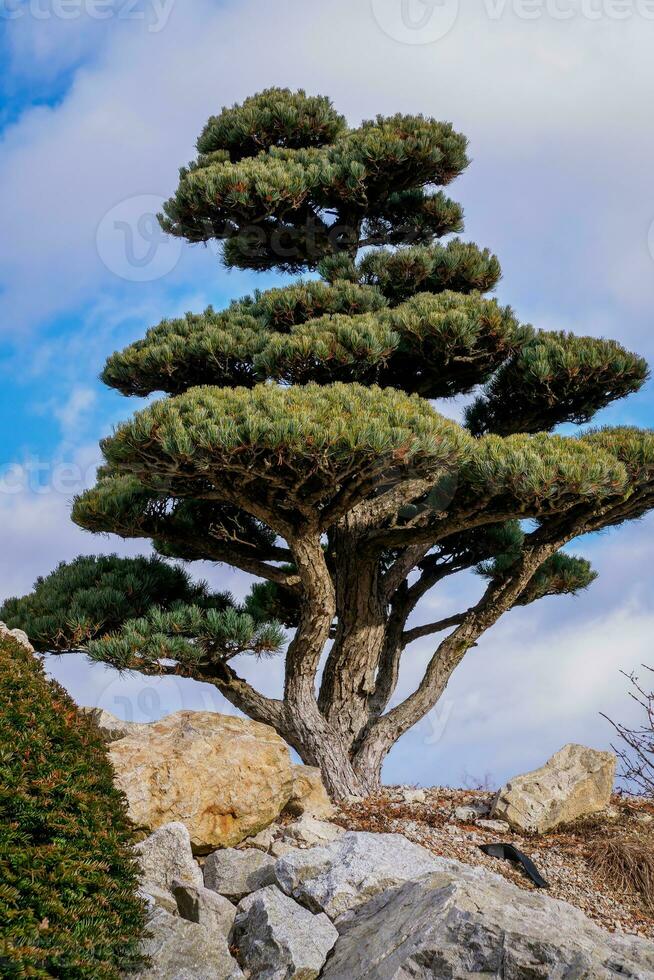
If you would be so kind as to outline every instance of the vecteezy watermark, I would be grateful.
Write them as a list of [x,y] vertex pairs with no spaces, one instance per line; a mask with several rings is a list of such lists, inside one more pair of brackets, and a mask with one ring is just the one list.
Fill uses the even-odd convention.
[[432,746],[438,744],[444,735],[452,713],[454,705],[452,700],[446,699],[441,701],[434,707],[430,710],[423,720],[423,724],[428,726],[428,734],[424,737],[423,741],[426,746]]
[[445,37],[454,26],[459,15],[459,0],[371,0],[372,12],[381,29],[391,38],[402,43],[413,45],[423,45],[433,43]]
[[[578,19],[592,22],[603,21],[625,21],[639,18],[646,21],[654,22],[654,0],[481,0],[481,11],[489,21],[499,21],[509,15],[521,21],[539,21],[547,19],[562,22]],[[459,14],[459,0],[371,0],[372,12],[378,24],[386,34],[399,42],[414,45],[423,45],[433,43],[445,37],[455,25]]]
[[163,278],[175,268],[180,258],[183,246],[180,239],[167,235],[160,227],[157,217],[162,208],[165,198],[155,195],[137,195],[119,202],[106,213],[98,225],[96,236],[97,252],[104,265],[117,276],[130,282],[148,282]]
[[85,17],[91,20],[104,21],[111,19],[126,21],[140,21],[146,24],[148,32],[157,33],[164,29],[168,22],[175,0],[107,0],[0,0],[0,20],[14,21],[24,17],[30,17],[39,21],[54,19],[72,21]]
[[576,18],[591,21],[609,20],[622,21],[639,17],[645,20],[654,21],[654,0],[483,0],[484,9],[489,19],[497,21],[509,13],[522,21],[534,21],[547,18],[559,21],[569,21]]
[[109,669],[110,679],[96,697],[94,707],[111,713],[126,722],[151,723],[178,711],[187,710],[219,712],[229,714],[233,709],[213,686],[198,684],[169,675],[153,676],[146,677],[135,671],[119,674]]
[[36,456],[31,456],[21,463],[10,463],[0,467],[0,496],[15,496],[23,494],[34,494],[39,496],[60,495],[68,498],[86,489],[95,483],[98,463],[95,461],[87,466],[82,466],[74,462],[57,461],[41,459]]

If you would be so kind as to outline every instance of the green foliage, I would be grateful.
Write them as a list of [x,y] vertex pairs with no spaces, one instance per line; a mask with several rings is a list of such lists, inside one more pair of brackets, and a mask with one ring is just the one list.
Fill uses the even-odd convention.
[[477,294],[463,295],[452,292],[419,294],[389,310],[384,299],[375,289],[340,281],[331,288],[324,283],[303,283],[284,289],[271,290],[218,315],[210,308],[204,315],[163,322],[142,340],[110,358],[103,376],[107,382],[128,394],[145,394],[157,389],[177,393],[202,383],[230,387],[274,380],[292,384],[346,382],[376,383],[429,397],[443,397],[467,391],[486,380],[512,354],[533,338],[533,328],[520,325],[511,309]]
[[530,343],[523,347],[496,372],[483,396],[476,400],[467,412],[467,425],[475,435],[491,432],[502,435],[518,432],[533,432],[550,429],[563,422],[583,423],[589,421],[597,411],[617,399],[639,390],[649,375],[645,360],[627,351],[615,341],[575,336],[571,334],[541,332]]
[[482,251],[475,245],[454,239],[445,246],[439,244],[401,249],[394,252],[384,250],[368,253],[357,266],[356,273],[358,280],[364,284],[374,286],[394,304],[420,292],[430,292],[437,293],[446,290],[463,293],[474,291],[485,292],[494,288],[500,279],[501,273],[498,259],[486,249]]
[[353,254],[364,245],[418,244],[462,228],[462,208],[431,188],[447,184],[467,167],[466,140],[448,124],[420,116],[397,115],[364,122],[358,129],[349,129],[326,98],[271,88],[210,119],[198,142],[199,158],[181,171],[177,194],[166,203],[160,219],[164,230],[192,241],[224,240],[227,264],[252,269],[278,268],[292,271],[306,267],[315,268],[325,257],[343,252]]
[[[586,588],[596,579],[597,574],[586,559],[569,555],[564,552],[557,552],[543,563],[529,582],[517,601],[516,605],[527,605],[546,596],[573,595]],[[505,576],[517,556],[506,553],[478,566],[478,572],[486,578],[500,580]]]
[[145,908],[136,894],[138,878],[130,847],[131,837],[123,796],[113,787],[112,772],[100,734],[88,719],[81,717],[64,689],[46,679],[39,659],[11,639],[0,640],[0,971],[3,978],[60,977],[69,980],[116,980],[139,965],[138,945],[145,923]]
[[128,620],[118,632],[108,634],[87,644],[89,659],[106,663],[120,670],[144,670],[155,673],[160,670],[162,659],[175,661],[178,666],[177,672],[182,675],[186,672],[192,674],[227,661],[238,654],[251,653],[257,656],[269,656],[279,652],[286,638],[281,627],[276,621],[258,621],[248,612],[232,607],[221,611],[185,605],[180,605],[167,612],[153,607],[145,617]]
[[436,413],[426,401],[388,389],[338,384],[322,387],[314,384],[287,389],[259,384],[254,390],[199,387],[179,396],[157,402],[140,412],[102,444],[107,463],[121,473],[158,479],[158,489],[180,495],[181,488],[204,480],[228,494],[234,487],[255,497],[263,492],[274,466],[274,487],[267,487],[270,493],[277,491],[279,509],[294,507],[298,492],[318,506],[332,498],[343,482],[355,483],[359,497],[403,474],[425,476],[456,467],[468,450],[471,440],[460,427]]
[[346,128],[345,118],[334,111],[329,100],[324,97],[307,97],[303,89],[293,93],[288,89],[271,88],[258,95],[245,99],[243,103],[210,118],[197,142],[197,150],[202,156],[226,150],[232,163],[275,146],[298,149],[330,143]]
[[622,494],[628,489],[628,477],[625,467],[614,455],[579,441],[560,436],[536,435],[532,436],[519,434],[507,437],[486,436],[476,442],[474,452],[462,466],[455,501],[461,509],[507,510],[531,516],[569,504],[590,499],[600,501]]
[[229,603],[229,597],[211,595],[204,583],[193,584],[185,571],[155,558],[125,559],[112,555],[104,557],[80,557],[69,563],[62,563],[48,576],[37,579],[33,591],[24,597],[7,599],[0,608],[0,619],[10,627],[24,630],[36,648],[43,651],[63,651],[80,648],[98,634],[114,630],[127,619],[143,615],[154,605],[166,609],[180,602],[223,608]]

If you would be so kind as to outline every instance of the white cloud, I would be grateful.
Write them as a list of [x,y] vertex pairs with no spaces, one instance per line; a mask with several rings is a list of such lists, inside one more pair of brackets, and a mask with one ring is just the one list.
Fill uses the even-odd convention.
[[[420,46],[399,43],[381,30],[368,3],[303,4],[293,0],[267,5],[251,0],[233,7],[200,0],[192,5],[176,4],[164,30],[151,34],[140,25],[107,31],[60,105],[30,109],[6,132],[0,152],[0,197],[5,229],[0,255],[3,322],[20,329],[89,299],[97,290],[121,288],[126,302],[217,271],[212,259],[190,248],[166,280],[147,286],[121,283],[102,265],[95,248],[95,231],[108,209],[134,195],[168,195],[174,188],[177,167],[192,155],[194,140],[209,113],[266,85],[278,83],[328,92],[353,120],[380,112],[421,111],[450,119],[470,135],[474,164],[458,191],[468,205],[471,233],[498,250],[507,271],[506,296],[524,297],[525,311],[549,312],[573,288],[591,299],[598,288],[639,315],[652,296],[652,264],[647,245],[648,224],[654,216],[654,198],[646,160],[651,159],[654,137],[645,124],[653,70],[650,55],[654,24],[636,16],[622,22],[605,17],[595,23],[579,15],[565,22],[546,15],[535,21],[520,19],[512,2],[499,19],[490,19],[483,6],[462,5],[456,25],[440,42]],[[66,32],[77,28],[57,23],[57,49]],[[631,323],[608,323],[627,333]]]

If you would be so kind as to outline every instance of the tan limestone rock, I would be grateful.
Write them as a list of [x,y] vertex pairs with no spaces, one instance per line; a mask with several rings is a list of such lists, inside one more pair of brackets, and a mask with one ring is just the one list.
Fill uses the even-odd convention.
[[174,821],[182,822],[189,830],[194,851],[201,854],[219,847],[231,847],[269,825],[285,807],[291,795],[293,783],[289,753],[286,744],[270,727],[245,719],[208,712],[180,711],[111,743],[108,751],[115,770],[117,785],[127,796],[129,815],[136,825],[152,830]]
[[567,744],[540,768],[512,779],[499,791],[493,805],[492,817],[505,820],[517,830],[541,833],[584,816],[603,810],[609,803],[613,788],[617,759],[612,753],[599,751],[581,745]]

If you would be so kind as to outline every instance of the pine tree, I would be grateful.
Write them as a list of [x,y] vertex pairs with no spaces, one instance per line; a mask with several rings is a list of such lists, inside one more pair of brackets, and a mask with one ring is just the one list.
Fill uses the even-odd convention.
[[[75,501],[73,519],[88,530],[151,539],[162,556],[224,562],[261,579],[249,602],[260,620],[296,628],[285,655],[284,698],[265,697],[233,670],[228,634],[148,616],[90,644],[90,656],[122,668],[190,676],[214,684],[239,710],[276,728],[308,764],[319,765],[334,796],[376,790],[386,754],[398,739],[435,706],[462,657],[506,611],[544,597],[578,592],[595,578],[588,562],[561,549],[578,536],[640,517],[653,505],[654,438],[651,432],[622,427],[552,435],[561,423],[587,424],[601,408],[643,386],[648,365],[614,341],[539,330],[521,323],[512,309],[487,296],[501,278],[497,257],[453,236],[463,230],[462,208],[442,192],[467,166],[466,141],[451,125],[420,116],[380,117],[351,129],[327,99],[273,88],[211,118],[199,138],[197,159],[181,170],[179,185],[160,218],[163,229],[192,243],[221,241],[226,266],[314,275],[234,302],[230,307],[164,321],[106,363],[103,381],[127,395],[168,394],[141,411],[101,444],[106,462],[95,487]],[[438,622],[406,627],[422,599],[452,575],[472,568],[486,581],[482,598],[470,608]],[[393,701],[404,651],[416,638],[441,634],[423,678],[407,699]],[[474,394],[463,427],[439,414],[429,400],[467,393]]]

